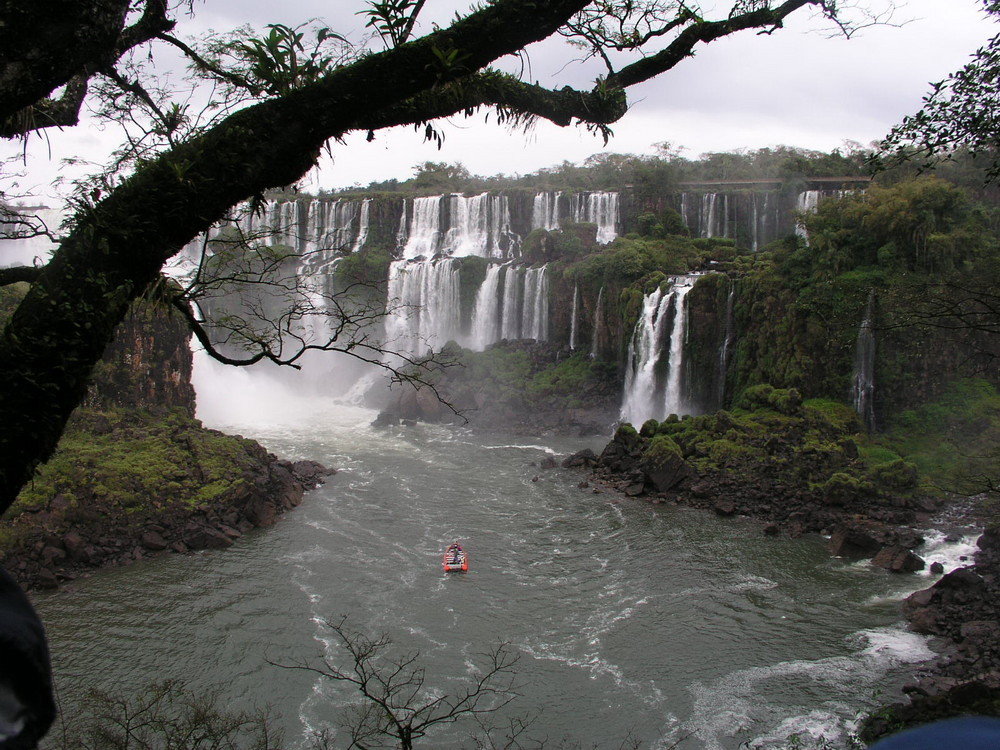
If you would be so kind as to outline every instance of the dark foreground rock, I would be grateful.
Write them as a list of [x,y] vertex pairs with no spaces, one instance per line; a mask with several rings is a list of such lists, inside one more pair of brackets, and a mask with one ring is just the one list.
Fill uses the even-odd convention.
[[980,537],[974,565],[956,570],[944,576],[929,588],[912,594],[904,603],[904,610],[913,631],[935,637],[934,644],[941,656],[917,676],[917,680],[903,689],[910,696],[907,701],[893,704],[873,713],[862,726],[861,738],[867,742],[908,727],[954,716],[969,715],[1000,716],[1000,528],[995,527],[988,530]]

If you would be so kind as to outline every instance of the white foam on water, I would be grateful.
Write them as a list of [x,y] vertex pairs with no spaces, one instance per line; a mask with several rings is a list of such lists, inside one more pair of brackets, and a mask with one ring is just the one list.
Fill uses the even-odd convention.
[[964,535],[956,539],[951,535],[939,530],[933,530],[925,533],[925,542],[914,552],[928,563],[926,568],[917,574],[922,577],[931,577],[930,566],[936,562],[942,565],[945,573],[972,564],[977,547],[978,534],[971,535]]
[[928,638],[900,628],[877,628],[858,632],[857,636],[860,641],[867,644],[861,651],[863,655],[871,657],[879,657],[892,660],[896,663],[912,664],[919,663],[933,659],[935,655],[928,645]]
[[[825,742],[845,742],[858,708],[867,690],[893,669],[905,664],[915,664],[934,658],[924,638],[897,627],[859,631],[851,638],[857,649],[849,655],[810,660],[789,661],[767,666],[737,670],[710,684],[696,683],[690,687],[695,701],[692,716],[682,729],[694,733],[704,744],[705,750],[722,750],[736,737],[753,735],[747,746],[752,748],[785,747],[793,735],[806,733]],[[804,680],[818,685],[829,696],[821,708],[803,706],[799,714],[793,706],[769,703],[767,696],[769,682],[784,688]]]
[[756,750],[770,747],[783,748],[792,746],[809,747],[814,743],[820,747],[829,745],[844,737],[844,726],[841,717],[831,712],[815,710],[801,716],[791,717],[784,720],[772,731],[747,743],[748,750]]

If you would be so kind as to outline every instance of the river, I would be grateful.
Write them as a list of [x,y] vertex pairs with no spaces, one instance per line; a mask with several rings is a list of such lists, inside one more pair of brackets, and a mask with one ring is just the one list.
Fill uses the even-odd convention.
[[[929,583],[828,557],[820,538],[765,538],[758,523],[593,491],[579,470],[539,468],[546,455],[560,458],[586,446],[599,451],[604,440],[476,435],[463,428],[423,425],[385,430],[370,427],[375,412],[318,397],[278,400],[231,375],[224,390],[199,386],[200,415],[209,426],[257,438],[279,456],[316,459],[340,471],[272,528],[249,533],[226,551],[163,558],[95,575],[35,599],[49,630],[61,701],[70,705],[86,686],[128,692],[167,677],[182,678],[195,688],[217,689],[230,707],[270,704],[279,714],[289,747],[304,747],[308,731],[331,725],[354,697],[346,688],[307,672],[273,665],[344,658],[324,622],[346,616],[349,626],[374,636],[386,632],[401,651],[419,651],[429,688],[447,693],[479,653],[504,639],[518,652],[519,699],[504,711],[533,717],[532,738],[614,749],[630,736],[649,748],[671,747],[717,749],[782,746],[796,732],[842,744],[857,712],[894,694],[910,668],[931,656],[923,639],[904,631],[899,611],[900,597]],[[444,574],[441,550],[455,539],[467,546],[472,566],[467,574]],[[457,725],[424,744],[429,748],[459,747],[469,726]]]

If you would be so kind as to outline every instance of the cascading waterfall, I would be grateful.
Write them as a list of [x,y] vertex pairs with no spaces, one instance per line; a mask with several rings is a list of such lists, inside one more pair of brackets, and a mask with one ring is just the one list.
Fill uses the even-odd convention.
[[430,350],[438,351],[448,341],[459,337],[458,319],[454,312],[460,306],[459,266],[454,259],[442,258],[426,262],[395,261],[390,266],[387,294],[389,300],[385,325],[387,345],[391,350],[404,354],[420,356]]
[[619,197],[617,192],[590,192],[592,193],[575,194],[570,197],[570,214],[575,223],[592,223],[597,225],[596,239],[599,244],[608,244],[617,237],[617,227],[619,215]]
[[424,257],[429,259],[437,252],[441,234],[441,207],[443,196],[438,195],[413,199],[411,219],[409,223],[406,242],[403,248],[403,257],[408,260]]
[[589,355],[591,359],[596,359],[599,355],[599,343],[600,339],[599,334],[602,318],[604,287],[603,284],[599,290],[594,312],[591,349]]
[[717,197],[717,193],[708,193],[702,196],[702,202],[700,216],[700,225],[702,228],[702,236],[706,238],[711,238],[716,236],[715,229],[715,217]]
[[495,263],[488,268],[486,276],[477,293],[473,314],[470,347],[477,350],[483,349],[501,338],[501,300],[499,296],[500,282],[504,266]]
[[444,237],[440,250],[451,256],[473,256],[493,258],[506,258],[517,245],[518,239],[511,230],[508,200],[506,196],[484,193],[475,196],[467,197],[457,194],[449,196],[450,226]]
[[571,351],[575,351],[576,347],[577,325],[577,321],[579,302],[579,289],[577,284],[575,284],[574,288],[571,312],[571,317],[570,334],[569,347]]
[[559,213],[559,201],[562,194],[560,190],[555,192],[541,192],[536,194],[533,200],[532,217],[532,229],[558,230],[560,226]]
[[522,297],[522,309],[521,338],[545,341],[549,338],[547,334],[548,324],[548,280],[546,274],[546,266],[539,268],[530,268],[525,271],[524,278],[524,287]]
[[502,339],[515,340],[521,338],[521,307],[523,299],[523,269],[519,269],[512,266],[505,266],[501,321],[501,335]]
[[689,412],[683,396],[683,353],[686,331],[686,296],[693,286],[696,276],[674,277],[666,293],[659,287],[644,298],[643,311],[636,325],[629,347],[621,419],[637,426],[651,418],[663,420],[668,414],[681,414]]
[[[822,192],[818,190],[809,190],[799,193],[796,205],[796,210],[801,213],[812,213],[816,211]],[[798,220],[795,226],[795,232],[797,236],[807,240],[808,236],[806,229]]]
[[663,416],[674,413],[679,415],[689,412],[682,389],[683,361],[683,351],[687,333],[687,309],[685,300],[695,281],[695,277],[681,277],[674,280],[672,291],[674,298],[674,313],[670,339],[670,345],[663,412]]
[[367,240],[369,227],[370,213],[370,209],[371,199],[363,199],[361,206],[358,234],[352,247],[352,252],[357,252],[363,247]]
[[[486,192],[471,196],[452,194],[398,200],[399,221],[395,239],[399,260],[389,267],[387,317],[385,324],[386,347],[408,354],[422,354],[429,348],[438,348],[450,339],[479,350],[501,339],[529,338],[545,342],[549,337],[549,281],[546,268],[530,268],[517,264],[521,238],[512,228],[510,200],[503,194]],[[268,199],[255,214],[248,211],[237,221],[244,235],[263,243],[287,245],[303,256],[296,269],[313,307],[320,308],[333,289],[335,269],[344,256],[362,250],[368,241],[374,207],[372,199],[299,197],[294,200]],[[569,220],[597,225],[596,241],[606,245],[618,235],[619,202],[617,192],[586,192],[567,195],[552,190],[534,195],[530,228],[556,229]],[[491,263],[473,304],[461,305],[459,259],[469,255],[512,264]],[[577,346],[578,325],[574,314],[572,345]],[[380,222],[386,219],[385,207],[379,207]],[[463,312],[472,314],[472,320],[461,320]],[[383,241],[384,229],[374,229]],[[592,353],[599,351],[596,335]],[[578,309],[578,291],[573,294]]]
[[875,304],[875,291],[870,290],[864,316],[859,329],[856,345],[853,379],[853,406],[869,432],[875,430],[874,397],[875,388],[874,373],[876,344],[873,327]]

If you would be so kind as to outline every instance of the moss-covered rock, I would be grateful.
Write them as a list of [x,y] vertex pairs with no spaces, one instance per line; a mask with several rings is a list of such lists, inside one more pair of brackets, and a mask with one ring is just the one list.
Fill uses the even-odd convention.
[[99,412],[83,410],[76,412],[56,452],[0,522],[0,558],[11,572],[29,586],[50,586],[87,568],[128,562],[167,549],[178,551],[226,546],[251,528],[271,525],[279,514],[299,503],[305,488],[315,486],[330,471],[310,462],[294,464],[277,459],[254,441],[209,430],[180,410],[152,412],[125,409]]
[[[910,471],[903,462],[873,469],[861,455],[852,434],[844,425],[857,426],[857,421],[828,418],[827,411],[805,403],[797,391],[762,385],[745,391],[740,408],[692,417],[672,417],[660,422],[647,422],[639,432],[627,424],[620,427],[602,455],[598,472],[614,486],[634,488],[639,470],[653,496],[669,496],[699,507],[711,508],[723,497],[734,512],[759,517],[797,532],[832,530],[845,518],[866,518],[877,524],[909,524],[915,520],[918,494]],[[897,536],[882,534],[885,543],[897,543]]]

